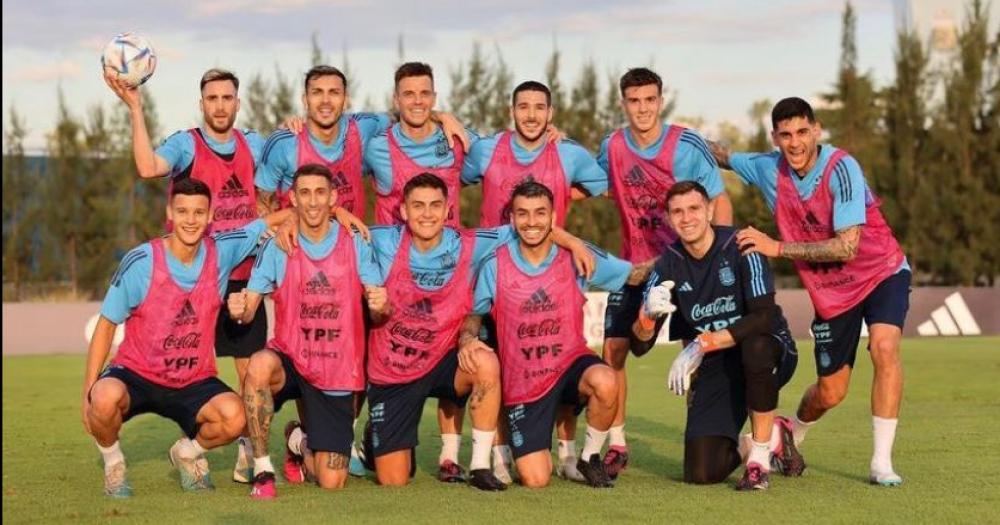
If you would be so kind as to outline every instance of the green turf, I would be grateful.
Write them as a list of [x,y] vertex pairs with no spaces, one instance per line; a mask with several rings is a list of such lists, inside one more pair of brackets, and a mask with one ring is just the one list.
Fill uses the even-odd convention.
[[[526,523],[673,522],[746,522],[767,517],[767,522],[997,522],[1000,506],[1000,440],[1000,382],[1000,338],[925,339],[905,340],[906,392],[894,463],[906,485],[894,490],[869,486],[866,479],[872,442],[868,404],[871,364],[861,360],[846,403],[827,415],[812,431],[802,449],[810,468],[800,479],[775,478],[769,492],[748,494],[732,491],[734,477],[724,484],[708,487],[686,486],[678,481],[681,474],[683,405],[664,388],[665,370],[677,347],[661,347],[643,359],[630,359],[630,415],[627,428],[634,461],[613,490],[598,491],[556,479],[543,491],[515,487],[501,494],[484,494],[464,486],[439,484],[433,477],[439,447],[432,402],[425,407],[416,477],[412,485],[401,489],[380,488],[369,480],[351,480],[346,490],[328,494],[314,487],[278,485],[279,498],[272,502],[250,502],[246,487],[228,481],[236,452],[233,445],[208,454],[218,490],[210,494],[184,495],[167,463],[167,448],[177,436],[176,426],[153,416],[142,416],[124,426],[122,442],[136,496],[127,502],[107,501],[101,494],[101,467],[96,449],[80,424],[79,403],[83,356],[3,358],[3,518],[5,522],[302,523],[438,523],[522,522]],[[795,379],[782,391],[781,410],[791,410],[814,373],[810,345],[802,345],[802,358]],[[273,458],[280,463],[280,431],[293,411],[284,410],[274,425]],[[222,363],[226,381],[233,380],[229,362]],[[469,437],[461,450],[463,462],[469,459]]]

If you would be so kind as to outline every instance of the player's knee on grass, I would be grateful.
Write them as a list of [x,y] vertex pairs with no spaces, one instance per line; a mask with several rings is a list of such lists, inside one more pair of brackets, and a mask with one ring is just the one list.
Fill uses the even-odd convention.
[[603,348],[603,358],[605,362],[615,370],[623,370],[626,364],[626,360],[629,352],[629,347],[630,341],[626,338],[609,338],[604,341]]
[[552,468],[549,449],[528,454],[516,460],[516,466],[521,484],[527,488],[542,488],[548,485],[550,481]]
[[684,482],[695,484],[713,484],[722,482],[742,463],[737,444],[732,440],[723,436],[707,436],[690,439],[685,442],[684,455]]
[[375,465],[376,477],[380,485],[389,486],[404,486],[409,482],[410,460],[410,449],[395,451],[375,458]]
[[757,412],[768,412],[776,408],[778,399],[778,384],[774,371],[778,363],[781,349],[777,341],[769,335],[757,335],[748,338],[740,344],[747,392],[747,402],[750,409]]
[[314,471],[317,479],[317,483],[320,488],[331,490],[340,489],[346,486],[348,475],[348,463],[349,457],[343,454],[327,452],[317,452],[314,457]]

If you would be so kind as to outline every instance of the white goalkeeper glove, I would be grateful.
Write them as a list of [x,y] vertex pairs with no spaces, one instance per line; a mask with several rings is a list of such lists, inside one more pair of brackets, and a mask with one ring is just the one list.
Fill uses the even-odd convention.
[[690,388],[690,381],[691,375],[695,372],[702,362],[704,356],[700,342],[696,340],[688,344],[678,355],[673,362],[670,369],[668,377],[668,388],[676,394],[680,396],[684,395]]
[[671,291],[675,284],[672,280],[668,280],[650,289],[643,305],[645,315],[650,319],[657,319],[675,311],[676,307],[671,300],[672,296]]

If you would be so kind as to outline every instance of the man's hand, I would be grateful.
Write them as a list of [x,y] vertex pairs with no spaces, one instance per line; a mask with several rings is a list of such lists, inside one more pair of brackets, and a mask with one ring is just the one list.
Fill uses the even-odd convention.
[[364,240],[370,242],[371,240],[371,235],[369,230],[362,220],[341,206],[337,206],[333,211],[335,219],[344,227],[352,238],[355,235],[354,228],[356,228]]
[[141,92],[137,86],[134,86],[117,78],[113,72],[105,71],[103,77],[106,83],[109,87],[127,106],[132,111],[141,110],[142,102]]
[[237,324],[242,324],[242,320],[247,311],[248,301],[246,287],[239,292],[230,293],[227,299],[227,307],[231,318],[237,322]]
[[672,290],[675,284],[672,280],[668,280],[661,283],[650,290],[643,305],[644,312],[649,319],[657,319],[676,311],[676,307],[672,301]]
[[289,116],[280,124],[279,129],[286,129],[296,135],[300,133],[306,127],[306,120],[300,116]]
[[460,347],[458,354],[459,366],[460,369],[470,374],[475,374],[478,368],[478,358],[480,350],[492,352],[494,350],[477,338],[468,338]]
[[680,396],[684,395],[690,388],[690,378],[700,365],[703,359],[703,355],[701,344],[696,340],[686,346],[678,355],[673,362],[670,369],[668,377],[668,388],[676,394]]
[[287,220],[279,227],[274,235],[274,241],[282,251],[290,255],[298,246],[298,218],[294,216]]
[[589,281],[593,275],[596,268],[596,261],[593,253],[582,240],[576,239],[568,244],[568,248],[573,258],[574,264],[579,275]]
[[92,434],[90,426],[89,416],[90,404],[89,393],[94,383],[84,385],[81,404],[81,413],[83,426],[88,434]]
[[567,138],[567,135],[559,129],[554,125],[550,123],[546,129],[546,139],[548,143],[557,143]]
[[371,286],[369,285],[364,287],[365,291],[365,298],[370,311],[374,314],[383,315],[387,313],[389,305],[387,289],[382,286]]
[[770,237],[766,234],[750,226],[737,232],[737,242],[741,253],[746,254],[755,252],[771,258],[780,256],[780,243]]

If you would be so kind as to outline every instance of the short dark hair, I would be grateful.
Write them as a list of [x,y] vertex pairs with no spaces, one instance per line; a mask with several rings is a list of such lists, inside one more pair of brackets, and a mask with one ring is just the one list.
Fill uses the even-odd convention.
[[203,90],[206,84],[210,82],[221,81],[231,81],[238,92],[239,88],[239,80],[235,74],[230,71],[218,68],[212,68],[205,72],[201,78],[200,83],[200,90]]
[[645,86],[653,84],[657,85],[658,93],[662,93],[662,79],[656,72],[644,67],[638,68],[630,68],[621,78],[619,84],[621,94],[624,98],[626,88]]
[[409,196],[412,191],[418,188],[430,188],[440,190],[445,198],[448,199],[448,188],[444,181],[438,176],[428,172],[423,172],[410,179],[404,186],[403,191],[404,199]]
[[310,81],[316,78],[327,76],[335,76],[341,78],[346,93],[347,87],[347,80],[345,75],[342,71],[335,67],[327,65],[316,65],[306,72],[304,80],[304,90],[308,90],[308,85]]
[[177,195],[190,195],[188,196],[202,195],[208,198],[210,204],[212,197],[211,190],[205,182],[191,177],[185,177],[172,184],[170,192],[170,201]]
[[395,73],[395,84],[396,89],[402,79],[412,77],[426,76],[430,77],[433,86],[434,77],[433,75],[433,71],[430,65],[420,62],[407,62],[398,67]]
[[673,197],[686,194],[693,191],[702,195],[706,201],[710,201],[710,198],[704,186],[695,181],[690,180],[686,180],[675,183],[668,191],[666,195],[666,202],[668,203]]
[[789,97],[781,100],[773,107],[771,114],[772,126],[775,130],[778,124],[782,121],[798,117],[804,117],[813,125],[816,121],[812,106],[804,100],[798,97]]
[[517,185],[512,192],[510,202],[511,206],[515,198],[520,197],[530,198],[545,197],[549,200],[550,204],[554,204],[554,196],[551,190],[545,185],[535,181],[526,181]]
[[325,178],[327,181],[332,183],[333,176],[331,171],[324,165],[316,163],[309,163],[298,167],[293,176],[293,186],[294,188],[300,177],[309,176],[319,176]]
[[551,106],[551,90],[544,84],[537,81],[530,80],[520,83],[513,91],[511,101],[512,106],[516,104],[517,95],[522,92],[527,91],[533,91],[545,93],[547,105]]

